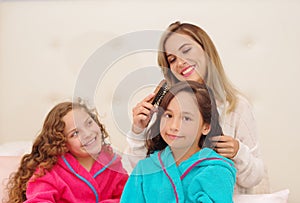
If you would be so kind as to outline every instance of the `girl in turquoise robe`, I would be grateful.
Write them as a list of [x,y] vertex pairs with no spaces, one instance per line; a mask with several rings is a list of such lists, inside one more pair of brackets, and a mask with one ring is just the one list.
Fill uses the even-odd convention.
[[209,93],[205,85],[190,81],[178,82],[173,86],[164,97],[158,109],[157,119],[147,132],[146,146],[148,150],[148,157],[137,164],[130,176],[126,184],[121,198],[121,202],[154,203],[167,203],[200,202],[205,203],[214,202],[231,203],[234,189],[236,174],[236,170],[232,161],[216,153],[213,149],[214,143],[209,142],[210,138],[205,136],[210,132],[213,120],[212,115],[212,108],[216,108],[215,103],[211,101]]

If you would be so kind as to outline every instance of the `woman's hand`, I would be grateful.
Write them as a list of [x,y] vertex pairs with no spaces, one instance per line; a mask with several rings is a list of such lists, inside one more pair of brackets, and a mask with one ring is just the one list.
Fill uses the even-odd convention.
[[214,142],[215,150],[217,153],[227,158],[231,158],[230,159],[234,158],[237,153],[239,149],[239,141],[230,136],[222,135],[224,136],[215,136],[210,139]]
[[151,103],[155,95],[155,93],[152,93],[146,97],[134,107],[132,111],[133,115],[133,120],[132,131],[137,134],[141,133],[147,126],[148,125],[150,121],[155,108]]

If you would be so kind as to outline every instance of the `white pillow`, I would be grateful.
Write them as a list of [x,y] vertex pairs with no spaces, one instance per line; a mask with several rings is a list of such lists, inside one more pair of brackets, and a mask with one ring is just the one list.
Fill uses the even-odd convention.
[[245,195],[247,194],[239,195],[234,195],[234,199],[233,197],[234,203],[287,203],[288,201],[289,190],[287,189],[273,193],[269,194]]

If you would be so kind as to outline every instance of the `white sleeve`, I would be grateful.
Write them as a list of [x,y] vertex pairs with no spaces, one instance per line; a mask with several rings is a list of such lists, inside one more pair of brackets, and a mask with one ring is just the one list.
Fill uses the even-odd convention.
[[247,145],[238,140],[240,145],[240,148],[237,154],[233,159],[235,163],[235,165],[237,169],[237,184],[245,188],[250,188],[255,186],[260,183],[260,182],[263,178],[264,174],[264,165],[263,161],[260,157],[254,156],[253,151],[257,150],[256,147],[250,149]]
[[135,149],[141,148],[145,148],[145,135],[146,129],[144,129],[141,133],[137,134],[135,133],[131,130],[127,133],[126,138],[126,139],[128,143],[130,148]]
[[239,151],[233,159],[235,163],[237,170],[237,184],[242,187],[246,188],[250,188],[260,183],[263,178],[265,174],[264,163],[262,159],[260,150],[258,142],[258,138],[254,116],[250,104],[247,102],[243,103],[243,100],[238,106],[235,112],[232,112],[236,115],[235,122],[234,136],[239,142]]
[[132,168],[134,168],[138,161],[145,158],[146,156],[147,150],[145,145],[146,135],[146,131],[152,126],[155,121],[157,117],[157,113],[154,113],[147,127],[141,133],[137,134],[135,133],[131,130],[127,133],[126,138],[127,141],[129,145],[128,148],[125,149],[125,156],[127,156],[127,160],[129,161]]
[[125,150],[124,153],[132,168],[134,168],[138,162],[140,160],[145,158],[146,156],[147,151],[145,145],[145,133],[146,129],[139,134],[135,134],[134,132],[130,131],[127,133],[126,137],[127,143],[128,141],[128,146]]

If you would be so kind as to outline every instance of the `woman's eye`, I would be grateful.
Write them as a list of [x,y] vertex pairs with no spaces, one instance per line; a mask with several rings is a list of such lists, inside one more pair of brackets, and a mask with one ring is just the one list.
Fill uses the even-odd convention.
[[175,57],[170,57],[169,56],[168,61],[170,64],[174,62],[175,62],[176,58],[175,60]]
[[183,48],[182,53],[186,54],[187,53],[191,50],[191,47],[189,47],[184,49]]

